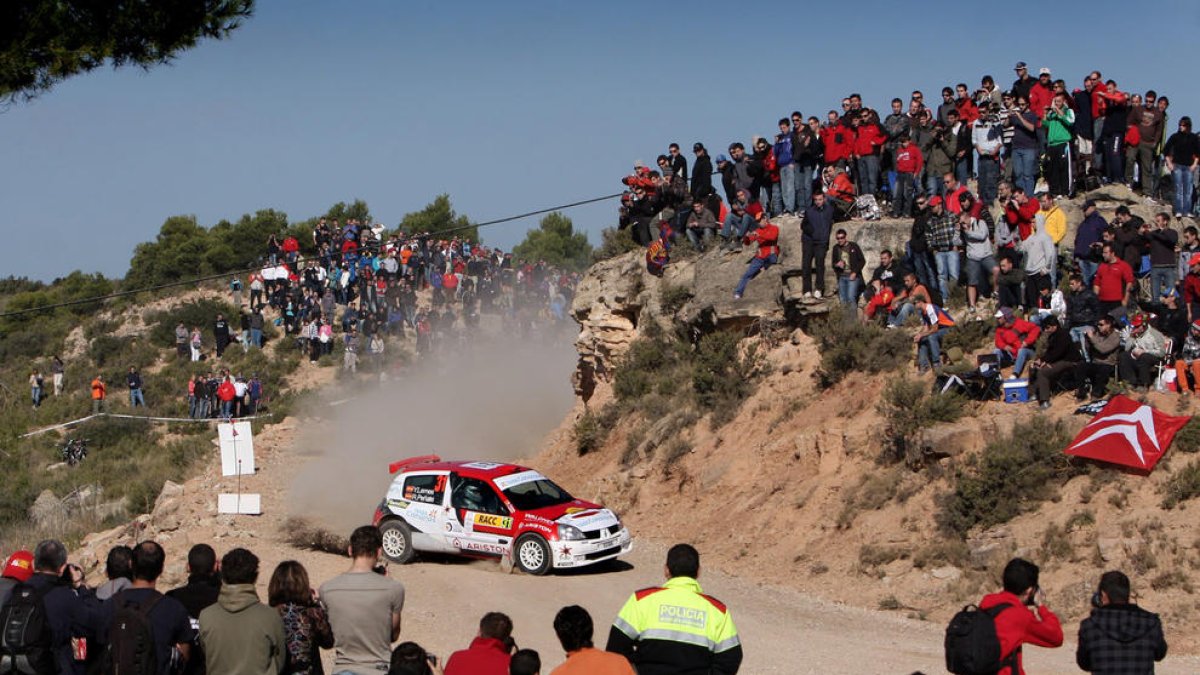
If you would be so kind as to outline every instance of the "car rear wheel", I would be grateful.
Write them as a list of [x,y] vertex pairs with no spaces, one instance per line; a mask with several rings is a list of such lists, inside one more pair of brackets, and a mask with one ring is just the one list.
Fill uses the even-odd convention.
[[552,557],[549,545],[543,537],[533,534],[527,534],[522,536],[516,541],[514,549],[514,561],[520,570],[528,574],[535,575],[544,575],[552,568]]
[[415,551],[412,546],[411,528],[403,520],[390,520],[380,524],[379,528],[382,540],[382,549],[385,556],[389,561],[399,564],[406,564],[412,561],[415,555]]

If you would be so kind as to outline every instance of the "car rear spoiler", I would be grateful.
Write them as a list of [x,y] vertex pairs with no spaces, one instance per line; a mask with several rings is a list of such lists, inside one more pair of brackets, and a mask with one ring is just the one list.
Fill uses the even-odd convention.
[[390,474],[394,474],[405,468],[416,464],[441,462],[441,458],[437,455],[432,454],[409,458],[390,463],[388,466]]

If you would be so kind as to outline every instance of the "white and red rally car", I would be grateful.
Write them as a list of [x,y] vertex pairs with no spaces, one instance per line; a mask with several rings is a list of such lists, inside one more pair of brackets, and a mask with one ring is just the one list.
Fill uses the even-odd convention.
[[433,455],[398,461],[388,467],[395,475],[386,496],[376,511],[374,521],[382,533],[384,555],[393,562],[409,563],[418,551],[450,553],[480,557],[510,556],[514,564],[526,573],[542,575],[554,568],[584,567],[628,553],[633,548],[630,534],[613,512],[593,503],[578,500],[537,471],[513,464],[477,461],[444,461]]

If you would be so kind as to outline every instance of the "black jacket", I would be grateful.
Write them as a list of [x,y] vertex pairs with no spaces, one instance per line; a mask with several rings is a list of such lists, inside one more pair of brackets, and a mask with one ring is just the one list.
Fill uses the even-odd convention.
[[1066,298],[1067,312],[1066,317],[1071,328],[1083,326],[1093,326],[1100,317],[1100,309],[1098,300],[1092,289],[1086,287],[1078,293],[1068,293]]
[[[217,602],[221,586],[221,582],[217,576],[193,575],[189,577],[187,585],[168,591],[166,595],[180,601],[184,606],[192,619],[194,628],[201,611]],[[189,659],[184,670],[184,675],[204,675],[206,671],[205,657],[198,645],[194,645],[192,655]]]
[[711,160],[707,154],[703,154],[696,158],[690,182],[690,188],[693,199],[698,200],[707,196],[712,190],[712,180],[713,166]]
[[1042,356],[1042,360],[1051,365],[1061,362],[1075,363],[1081,360],[1081,355],[1075,342],[1071,338],[1069,330],[1061,326],[1051,334],[1048,334],[1045,349]]
[[1077,665],[1083,670],[1099,675],[1142,675],[1153,673],[1153,663],[1165,658],[1168,648],[1158,615],[1131,604],[1105,606],[1093,610],[1090,617],[1081,622],[1076,659]]

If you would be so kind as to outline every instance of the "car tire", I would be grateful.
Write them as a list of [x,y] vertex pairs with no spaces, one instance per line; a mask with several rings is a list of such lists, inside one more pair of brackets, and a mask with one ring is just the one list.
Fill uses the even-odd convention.
[[389,561],[399,564],[407,564],[415,558],[415,550],[413,549],[411,528],[402,520],[394,519],[383,522],[379,525],[382,541],[382,550],[384,555]]
[[516,540],[513,550],[513,560],[517,567],[525,573],[538,576],[547,574],[552,567],[553,561],[550,546],[544,538],[535,534],[524,534]]

